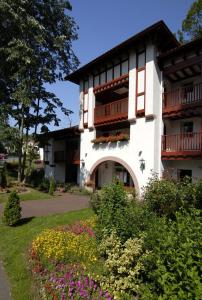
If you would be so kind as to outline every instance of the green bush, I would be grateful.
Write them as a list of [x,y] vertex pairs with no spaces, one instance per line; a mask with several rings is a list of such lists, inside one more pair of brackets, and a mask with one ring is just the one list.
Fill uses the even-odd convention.
[[196,194],[195,203],[195,207],[198,209],[202,209],[202,180],[201,180],[197,182],[195,187],[196,189]]
[[112,231],[115,231],[120,238],[124,241],[131,237],[133,234],[132,223],[133,219],[131,207],[131,203],[128,199],[127,193],[126,193],[122,184],[115,179],[111,184],[105,186],[100,192],[100,202],[99,207],[97,210],[98,222],[97,220],[96,234],[98,239],[102,239],[103,233],[110,235]]
[[55,181],[53,176],[51,176],[50,179],[49,194],[52,195],[53,195],[56,188],[56,186]]
[[202,256],[202,241],[201,237],[202,227],[200,211],[194,210],[187,212],[184,210],[176,213],[176,220],[174,221],[164,219],[160,227],[158,226],[147,233],[147,240],[150,240],[150,246],[153,250],[146,259],[144,264],[145,268],[145,273],[143,277],[142,299],[190,299],[202,299],[202,270],[201,266]]
[[42,182],[43,182],[44,178],[44,169],[33,169],[27,179],[27,183],[34,187],[40,187]]
[[50,182],[51,181],[47,178],[43,178],[41,182],[38,187],[39,189],[40,190],[45,192],[49,192]]
[[68,191],[71,193],[81,195],[90,195],[91,193],[89,191],[82,187],[75,185],[74,185],[70,187]]
[[93,210],[96,213],[94,214],[98,214],[100,207],[101,199],[99,191],[95,191],[97,192],[91,194],[90,201],[90,206]]
[[144,192],[143,197],[146,202],[149,209],[154,212],[161,216],[163,215],[172,216],[175,212],[181,205],[180,200],[178,195],[178,191],[177,186],[175,182],[170,180],[161,180],[154,176],[154,177],[150,179],[148,183],[144,189]]
[[10,195],[5,205],[4,212],[3,211],[3,216],[2,220],[4,224],[11,226],[16,224],[20,219],[21,218],[21,214],[20,199],[18,195],[14,190]]
[[166,216],[172,218],[174,217],[176,211],[177,211],[181,208],[189,209],[192,208],[201,208],[202,198],[202,182],[192,183],[188,177],[181,181],[176,181],[165,179],[160,180],[155,175],[149,182],[146,186],[144,190],[143,197],[146,203],[148,208],[155,213],[160,216]]

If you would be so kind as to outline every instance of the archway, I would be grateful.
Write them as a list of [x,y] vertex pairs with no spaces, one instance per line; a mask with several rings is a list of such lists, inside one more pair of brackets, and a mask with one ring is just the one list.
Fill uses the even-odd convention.
[[[105,183],[109,182],[109,178],[112,180],[113,177],[116,176],[122,181],[123,181],[124,185],[133,186],[134,186],[138,194],[139,192],[139,187],[138,183],[137,178],[131,167],[123,160],[119,158],[111,156],[107,156],[100,159],[94,163],[90,170],[90,172],[89,179],[93,180],[98,187],[104,183]],[[105,182],[100,178],[105,178]],[[111,174],[111,179],[110,177]]]

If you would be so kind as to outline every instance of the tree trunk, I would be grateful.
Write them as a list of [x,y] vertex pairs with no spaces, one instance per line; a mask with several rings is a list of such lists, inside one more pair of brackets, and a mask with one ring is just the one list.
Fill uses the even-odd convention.
[[29,132],[29,128],[26,128],[26,134],[24,144],[24,151],[23,155],[22,170],[22,182],[23,180],[25,184],[26,178],[25,170],[26,168],[27,152],[28,142]]
[[22,166],[23,150],[23,144],[24,140],[23,137],[24,121],[24,104],[22,104],[21,113],[20,131],[20,142],[18,156],[19,161],[18,172],[18,181],[21,182],[22,182],[23,178],[22,177]]

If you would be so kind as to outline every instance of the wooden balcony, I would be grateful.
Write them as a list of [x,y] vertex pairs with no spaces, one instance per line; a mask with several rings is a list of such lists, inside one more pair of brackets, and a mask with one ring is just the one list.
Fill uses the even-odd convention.
[[193,133],[187,133],[170,135],[166,135],[162,136],[162,159],[165,160],[177,160],[192,159],[196,158],[197,159],[202,159],[202,132],[195,132]]
[[194,85],[180,88],[167,92],[164,93],[163,98],[163,116],[166,117],[174,117],[178,116],[181,117],[185,117],[194,116],[202,113],[202,110],[198,109],[202,107],[202,83],[199,83]]
[[112,123],[128,119],[128,98],[126,98],[116,101],[103,105],[99,105],[95,107],[94,116],[94,125],[100,125]]

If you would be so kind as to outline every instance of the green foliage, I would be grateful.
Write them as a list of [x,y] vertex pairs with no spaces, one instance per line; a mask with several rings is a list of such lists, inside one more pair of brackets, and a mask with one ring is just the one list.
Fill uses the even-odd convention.
[[195,207],[198,209],[202,209],[202,180],[201,180],[197,182],[195,186],[196,190],[195,199]]
[[199,208],[201,204],[202,196],[202,182],[192,183],[188,177],[181,181],[175,181],[167,179],[160,180],[155,176],[150,179],[144,190],[144,194],[143,197],[147,205],[148,209],[154,212],[160,216],[166,216],[172,218],[174,217],[176,211],[183,207],[186,209],[188,209],[192,207]]
[[188,12],[187,13],[186,18],[183,20],[182,25],[182,30],[179,30],[178,33],[177,33],[180,40],[181,41],[193,39],[200,37],[202,37],[202,0],[195,0],[197,1],[193,2]]
[[[44,178],[44,169],[36,169],[32,170],[30,174],[27,178],[27,183],[34,187],[38,187],[38,186],[42,187],[43,186]],[[44,189],[47,190],[47,188]]]
[[129,239],[123,244],[113,231],[109,237],[105,236],[102,241],[99,248],[100,252],[105,258],[104,266],[106,270],[106,274],[103,278],[102,284],[103,288],[112,292],[116,299],[131,299],[132,295],[135,296],[139,293],[140,278],[140,274],[144,269],[143,260],[147,258],[148,252],[143,252],[143,238],[139,238]]
[[98,218],[96,233],[98,239],[102,239],[103,233],[110,235],[112,231],[115,231],[120,238],[124,241],[128,238],[132,236],[132,219],[133,219],[131,211],[131,202],[130,202],[122,184],[115,179],[111,184],[107,185],[100,191],[100,195],[98,199],[100,198],[100,203],[98,206],[97,214]]
[[56,188],[56,186],[55,181],[53,176],[50,177],[49,193],[51,195],[53,195]]
[[20,219],[21,218],[21,214],[20,199],[18,195],[14,190],[10,195],[5,205],[4,211],[3,213],[3,217],[2,219],[4,224],[11,226],[16,224]]
[[68,192],[75,194],[82,195],[88,195],[91,193],[84,188],[76,185],[74,185],[72,187],[72,184],[69,188],[68,186]]
[[95,213],[96,214],[100,213],[99,212],[101,200],[101,197],[99,191],[95,191],[97,192],[92,193],[90,199],[90,206],[93,210]]
[[38,187],[40,188],[38,189],[45,192],[49,192],[50,182],[51,181],[47,178],[43,178],[41,182]]
[[[78,60],[72,49],[72,43],[77,37],[77,27],[73,18],[70,16],[71,6],[68,0],[45,1],[31,0],[0,0],[0,33],[1,37],[0,44],[0,58],[2,62],[0,72],[0,85],[4,85],[0,90],[0,112],[7,135],[6,139],[15,150],[19,158],[19,167],[18,178],[20,181],[24,180],[27,155],[26,151],[22,151],[23,148],[28,149],[28,138],[31,131],[36,136],[39,125],[42,132],[48,131],[48,124],[59,125],[60,120],[56,109],[59,108],[67,116],[73,112],[64,107],[62,102],[54,93],[47,90],[47,87],[58,80],[61,80],[78,66]],[[8,125],[11,118],[15,123],[15,128]],[[9,134],[11,139],[8,138]]]
[[5,166],[1,168],[0,171],[0,185],[2,188],[6,188],[7,186],[7,178],[6,167]]
[[144,189],[144,193],[143,197],[147,204],[148,208],[156,213],[161,216],[162,215],[172,216],[174,212],[178,209],[181,204],[178,196],[178,192],[176,183],[170,180],[159,180],[155,175],[154,177],[150,179],[148,183]]
[[202,243],[201,236],[202,226],[200,212],[196,210],[189,212],[182,211],[176,213],[176,221],[165,221],[160,227],[155,229],[157,233],[153,231],[147,236],[148,240],[154,233],[158,239],[154,240],[152,251],[146,259],[144,264],[146,269],[143,279],[142,299],[149,299],[198,299],[198,300],[202,298],[202,271],[201,267],[202,251]]

